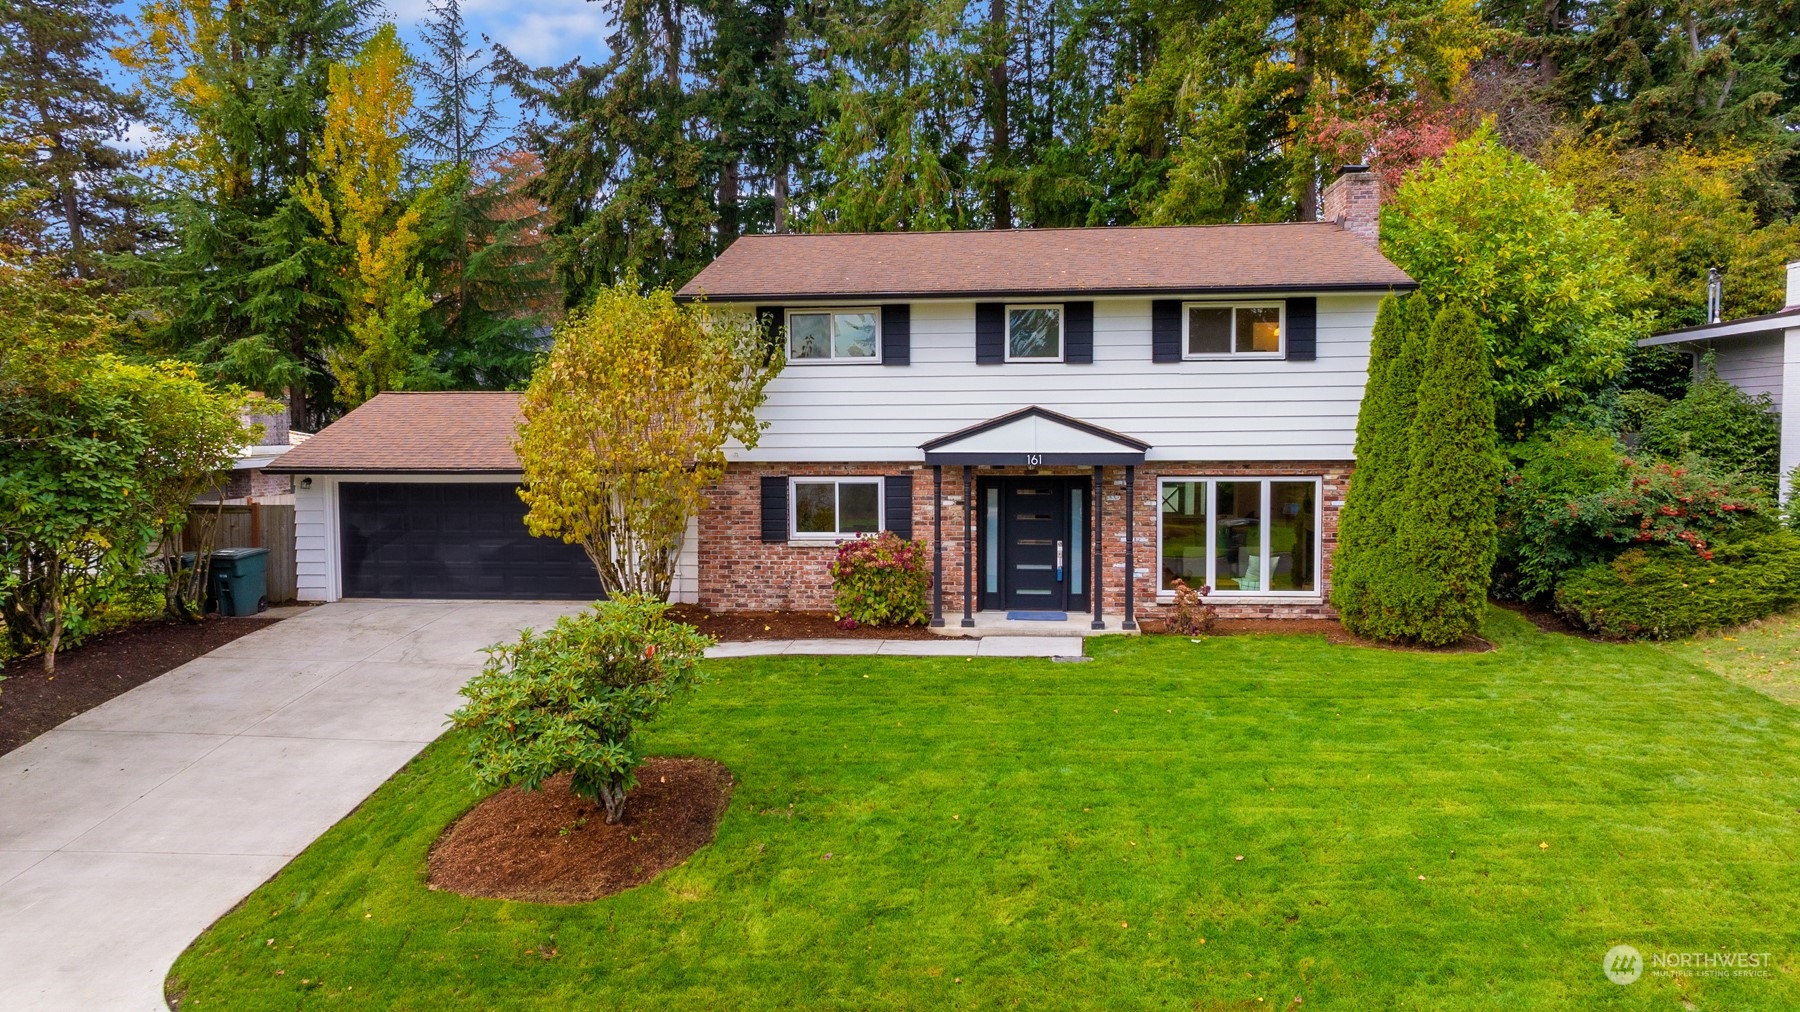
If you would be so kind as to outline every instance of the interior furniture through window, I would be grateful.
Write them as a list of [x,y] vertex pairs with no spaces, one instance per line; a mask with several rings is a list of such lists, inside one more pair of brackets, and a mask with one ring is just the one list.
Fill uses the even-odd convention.
[[1171,593],[1177,579],[1196,589],[1206,585],[1223,594],[1317,594],[1319,541],[1318,504],[1320,484],[1317,478],[1163,478],[1160,483],[1159,553],[1161,593]]

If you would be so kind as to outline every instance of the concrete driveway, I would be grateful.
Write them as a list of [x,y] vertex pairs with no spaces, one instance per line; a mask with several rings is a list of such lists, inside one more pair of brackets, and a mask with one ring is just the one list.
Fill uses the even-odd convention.
[[345,815],[445,729],[445,715],[459,705],[457,690],[481,665],[480,648],[579,609],[574,603],[354,601],[325,605],[235,641],[101,705],[0,759],[0,1010],[166,1010],[161,987],[171,963],[193,938]]

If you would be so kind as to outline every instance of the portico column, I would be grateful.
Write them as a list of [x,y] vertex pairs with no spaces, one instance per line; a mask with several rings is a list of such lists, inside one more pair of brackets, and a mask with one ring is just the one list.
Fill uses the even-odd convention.
[[1126,507],[1125,516],[1125,614],[1122,626],[1123,630],[1135,630],[1134,589],[1135,585],[1134,544],[1135,486],[1135,465],[1127,464],[1125,470],[1125,503]]
[[1092,569],[1092,629],[1098,630],[1106,628],[1103,618],[1103,568],[1104,564],[1103,507],[1104,502],[1103,485],[1103,467],[1097,464],[1093,469],[1092,513],[1093,517],[1093,545],[1094,559]]
[[933,553],[933,579],[932,583],[933,609],[930,627],[943,627],[945,623],[942,610],[943,580],[943,545],[942,504],[943,498],[942,475],[942,465],[933,465]]
[[962,628],[972,628],[975,624],[972,615],[972,546],[975,537],[972,492],[973,467],[965,465],[963,469],[964,475],[963,518],[962,524],[963,542],[963,617],[960,624]]

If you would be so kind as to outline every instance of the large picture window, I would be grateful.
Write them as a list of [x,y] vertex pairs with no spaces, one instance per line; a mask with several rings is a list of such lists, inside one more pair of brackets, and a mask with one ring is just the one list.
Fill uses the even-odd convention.
[[1278,355],[1283,353],[1285,332],[1284,305],[1278,302],[1244,303],[1208,303],[1188,303],[1184,306],[1185,356],[1191,358],[1206,358],[1237,355]]
[[1318,594],[1320,481],[1313,478],[1221,478],[1165,478],[1160,481],[1159,590],[1168,593],[1178,579],[1196,588],[1206,584],[1220,594]]
[[879,313],[873,308],[788,311],[786,319],[788,361],[800,363],[833,362],[877,362],[879,353]]
[[791,480],[792,535],[797,538],[839,538],[878,533],[881,529],[883,488],[881,478],[796,479]]
[[1007,306],[1007,361],[1061,361],[1063,356],[1063,312],[1061,306]]

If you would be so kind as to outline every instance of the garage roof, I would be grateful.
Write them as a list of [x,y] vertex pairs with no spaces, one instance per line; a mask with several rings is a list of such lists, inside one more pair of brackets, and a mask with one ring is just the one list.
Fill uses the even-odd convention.
[[522,468],[513,447],[519,415],[519,392],[389,392],[379,394],[282,456],[265,471],[277,473],[518,473]]

